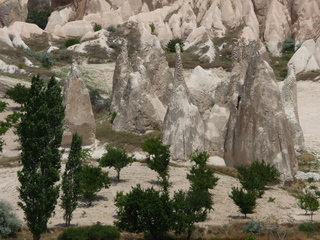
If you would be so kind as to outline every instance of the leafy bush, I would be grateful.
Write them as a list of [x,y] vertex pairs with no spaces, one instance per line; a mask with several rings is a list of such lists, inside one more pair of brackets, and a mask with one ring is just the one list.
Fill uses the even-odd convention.
[[171,52],[175,52],[175,45],[178,43],[180,45],[180,49],[182,53],[183,52],[183,48],[184,44],[182,39],[174,39],[170,40],[168,44],[166,46],[167,51]]
[[318,222],[304,222],[306,223],[301,223],[299,226],[299,231],[301,231],[309,235],[309,234],[318,233],[320,232],[320,223]]
[[103,240],[116,240],[120,239],[120,234],[116,227],[107,226],[103,226],[99,224],[98,224],[88,227],[67,228],[66,230],[65,230],[59,235],[58,240],[98,240],[96,239]]
[[31,50],[33,49],[27,48],[22,47],[24,46],[19,46],[18,49],[22,51],[26,54],[41,62],[46,66],[52,66],[55,62],[54,58],[52,54],[48,52],[38,52]]
[[0,236],[4,238],[8,237],[9,235],[14,233],[20,230],[22,225],[22,223],[13,212],[13,210],[10,204],[2,200],[0,200]]
[[37,25],[42,29],[45,29],[46,25],[47,25],[48,19],[50,15],[51,14],[50,9],[47,8],[42,10],[33,9],[29,9],[29,10],[26,22],[31,23],[33,23]]
[[127,195],[122,192],[118,192],[115,199],[115,205],[117,208],[117,213],[120,219],[114,224],[121,229],[129,232],[138,233],[146,232],[150,233],[153,239],[162,239],[171,228],[172,224],[172,205],[168,192],[163,192],[153,189],[155,188],[142,189],[140,185],[135,186]]
[[154,33],[155,29],[155,27],[154,23],[153,23],[149,24],[149,25],[151,29],[151,33]]
[[255,219],[251,219],[250,221],[245,224],[242,230],[242,232],[247,233],[259,233],[260,231],[260,224],[259,222],[254,220]]
[[247,217],[247,213],[248,214],[254,213],[254,209],[255,209],[257,205],[256,200],[257,197],[255,192],[245,192],[243,189],[243,188],[232,187],[232,191],[230,196],[229,194],[229,196],[239,208],[239,211]]
[[116,27],[112,25],[107,27],[107,31],[111,32],[115,32],[116,31]]
[[111,48],[117,48],[121,45],[119,43],[115,42],[111,42],[107,45]]
[[114,167],[117,172],[117,177],[118,183],[120,180],[120,173],[121,169],[125,167],[135,161],[135,159],[132,154],[130,157],[123,148],[119,147],[115,148],[115,147],[108,146],[104,149],[106,149],[107,153],[104,153],[102,157],[98,160],[100,166],[105,167]]
[[62,49],[61,49],[58,55],[57,54],[55,58],[58,60],[66,60],[70,59],[70,55],[68,51],[64,48]]
[[96,23],[95,24],[93,28],[94,31],[97,32],[95,31],[100,31],[102,29],[101,25],[100,25]]
[[283,44],[282,48],[282,52],[294,52],[295,45],[295,41],[291,38],[286,38]]
[[69,39],[68,39],[65,41],[64,46],[67,48],[73,45],[78,44],[80,43],[79,39],[71,38]]
[[94,201],[96,197],[96,193],[98,192],[104,187],[108,186],[111,182],[110,178],[108,176],[108,172],[103,172],[101,168],[87,165],[85,165],[82,170],[81,183],[82,193],[84,198],[88,201],[88,205],[91,206],[92,201]]

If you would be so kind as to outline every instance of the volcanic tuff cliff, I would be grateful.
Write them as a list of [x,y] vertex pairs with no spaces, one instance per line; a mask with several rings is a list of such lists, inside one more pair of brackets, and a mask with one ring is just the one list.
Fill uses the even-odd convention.
[[[263,159],[275,164],[282,171],[284,180],[289,180],[297,169],[295,154],[304,150],[303,134],[300,127],[297,110],[295,73],[307,70],[314,70],[320,67],[318,59],[319,41],[307,39],[320,37],[320,3],[316,0],[175,0],[162,1],[140,0],[135,1],[125,0],[108,1],[102,0],[55,0],[40,2],[46,7],[50,6],[52,12],[44,31],[25,23],[27,8],[32,9],[38,7],[39,0],[28,1],[0,0],[0,19],[3,26],[12,26],[0,29],[0,40],[7,48],[14,49],[18,44],[27,47],[23,40],[45,34],[51,45],[56,40],[73,37],[85,40],[82,44],[71,46],[68,50],[84,53],[87,45],[97,47],[107,56],[118,53],[107,44],[112,42],[121,48],[115,67],[110,111],[117,113],[113,123],[113,130],[143,133],[149,130],[161,130],[164,143],[172,145],[170,149],[174,160],[185,160],[192,151],[199,149],[224,158],[227,164],[232,166],[249,163],[257,159]],[[229,77],[219,75],[212,71],[197,67],[189,78],[184,77],[180,53],[178,47],[175,75],[168,66],[163,47],[172,38],[183,38],[185,42],[185,49],[192,49],[195,45],[202,61],[212,62],[227,45],[231,43],[241,46],[237,50],[233,49],[233,67]],[[283,42],[286,37],[290,37],[303,44],[290,61],[287,78],[281,83],[277,83],[268,59],[266,47],[271,54],[280,56]],[[68,87],[75,82],[82,86],[80,90],[67,90],[66,95],[73,93],[75,99],[80,96],[76,92],[85,92],[86,108],[90,109],[87,92],[81,82],[81,77],[73,65],[69,78]],[[90,112],[90,129],[86,130],[88,143],[92,143],[94,136],[94,120]],[[71,125],[75,116],[85,116],[87,110],[82,113],[72,113],[77,107],[71,107],[69,111],[71,119],[67,125]],[[121,32],[115,38],[107,28],[118,25]],[[93,31],[94,24],[100,24],[103,29],[97,33]],[[230,40],[230,32],[236,31],[240,33]],[[218,41],[224,38],[229,41]]]

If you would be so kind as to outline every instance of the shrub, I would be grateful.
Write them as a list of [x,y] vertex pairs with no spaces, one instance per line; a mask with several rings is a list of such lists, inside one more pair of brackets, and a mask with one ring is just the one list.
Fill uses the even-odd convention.
[[59,53],[55,58],[58,60],[66,60],[70,59],[70,55],[68,51],[64,48],[62,49],[61,49]]
[[59,235],[58,240],[97,240],[95,239],[104,240],[116,240],[120,239],[120,234],[116,227],[107,226],[103,226],[99,224],[98,224],[88,227],[67,228],[66,230],[65,230]]
[[111,32],[115,32],[116,31],[116,27],[112,25],[107,27],[107,31]]
[[282,48],[282,52],[294,52],[295,42],[292,38],[286,38],[284,41]]
[[254,220],[255,219],[251,219],[250,221],[245,224],[242,230],[242,232],[247,233],[259,233],[260,231],[260,224],[259,222]]
[[91,206],[92,201],[94,201],[96,197],[96,193],[100,191],[103,187],[108,186],[111,182],[110,178],[108,176],[108,172],[103,172],[101,168],[92,166],[85,165],[82,169],[81,183],[81,187],[83,196],[88,202],[88,206]]
[[100,31],[102,29],[101,25],[100,25],[96,23],[95,24],[93,28],[94,31],[97,32],[95,31]]
[[315,233],[320,232],[320,223],[316,222],[304,222],[306,223],[301,223],[299,226],[299,231],[301,231],[309,235],[310,234],[311,234]]
[[28,16],[26,22],[31,23],[33,23],[39,26],[40,28],[45,29],[46,25],[47,25],[48,19],[50,15],[51,14],[50,9],[47,8],[42,10],[33,9],[29,9]]
[[71,38],[69,39],[68,39],[65,41],[64,46],[67,48],[73,45],[78,44],[80,43],[79,39]]
[[0,236],[4,238],[8,237],[9,235],[14,233],[20,230],[22,225],[22,223],[13,212],[13,210],[10,204],[2,200],[0,200]]
[[47,52],[37,52],[29,48],[25,48],[21,45],[17,48],[22,51],[26,54],[43,63],[44,65],[51,66],[53,65],[55,61],[53,55],[51,53]]
[[167,51],[171,52],[175,52],[175,46],[178,42],[179,43],[181,52],[183,52],[183,48],[184,44],[182,39],[173,39],[171,40],[170,40],[168,44],[166,46]]
[[118,48],[119,47],[119,43],[115,42],[111,42],[107,45],[111,48]]
[[151,29],[151,33],[154,33],[155,29],[155,27],[154,23],[153,23],[149,24],[149,25]]

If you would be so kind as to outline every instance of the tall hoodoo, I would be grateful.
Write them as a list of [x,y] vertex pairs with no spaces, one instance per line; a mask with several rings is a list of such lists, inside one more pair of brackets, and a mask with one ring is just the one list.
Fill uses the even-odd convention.
[[267,62],[267,56],[265,48],[261,42],[254,42],[245,47],[241,47],[236,51],[235,56],[236,62],[229,85],[222,94],[230,97],[228,103],[230,111],[227,133],[225,141],[225,150],[224,157],[227,164],[233,166],[245,164],[249,164],[255,160],[264,160],[275,165],[283,175],[283,180],[290,181],[297,170],[297,165],[295,151],[295,138],[290,130],[293,126],[288,119],[286,115],[283,101],[281,97],[281,92],[277,83],[272,69]]
[[176,63],[173,88],[170,100],[170,103],[165,116],[162,132],[162,139],[163,143],[170,146],[171,156],[173,160],[186,160],[191,153],[197,149],[200,150],[204,150],[203,146],[205,129],[204,128],[204,124],[198,109],[192,102],[184,77],[179,44],[175,45],[176,53]]
[[113,122],[113,129],[117,131],[127,131],[139,133],[144,133],[149,130],[160,129],[162,124],[169,101],[170,91],[172,87],[173,77],[167,62],[163,51],[158,40],[154,38],[154,41],[146,42],[142,41],[140,37],[140,28],[137,24],[133,23],[128,27],[128,31],[131,35],[136,34],[136,39],[131,42],[124,41],[122,45],[122,49],[117,59],[113,80],[113,85],[110,111],[116,113],[116,117]]
[[83,145],[90,145],[94,143],[95,139],[95,122],[94,118],[88,89],[87,89],[83,80],[80,72],[77,66],[74,62],[68,75],[64,89],[65,120],[63,121],[64,125],[64,132],[62,142],[62,146],[70,146],[72,141],[72,134],[77,132],[81,136],[83,136]]

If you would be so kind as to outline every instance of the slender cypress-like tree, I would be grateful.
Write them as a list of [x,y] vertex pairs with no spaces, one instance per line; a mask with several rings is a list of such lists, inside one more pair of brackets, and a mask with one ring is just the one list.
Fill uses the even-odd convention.
[[21,110],[21,118],[16,131],[21,147],[21,160],[23,167],[21,171],[18,171],[18,178],[21,185],[18,189],[20,194],[18,205],[23,209],[27,225],[32,233],[34,240],[39,240],[42,233],[47,230],[47,224],[48,220],[53,214],[59,194],[59,186],[57,183],[60,178],[60,163],[61,153],[59,150],[62,138],[63,130],[62,122],[64,117],[64,108],[62,104],[63,99],[60,87],[53,76],[47,85],[39,76],[32,77],[32,83],[28,98],[24,106]]
[[64,210],[64,219],[66,222],[66,226],[70,226],[73,211],[77,208],[78,204],[78,200],[81,195],[81,176],[83,155],[82,152],[82,137],[75,133],[72,139],[71,148],[66,165],[64,173],[62,177],[62,191],[63,193],[61,197],[61,206]]

